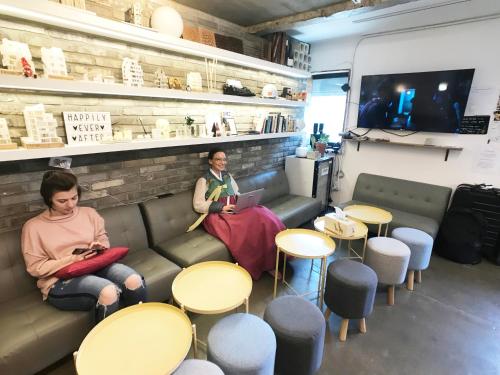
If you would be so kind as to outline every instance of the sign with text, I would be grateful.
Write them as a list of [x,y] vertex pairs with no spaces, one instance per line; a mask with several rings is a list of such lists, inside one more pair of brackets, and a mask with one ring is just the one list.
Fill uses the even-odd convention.
[[103,138],[112,136],[111,116],[109,112],[63,112],[63,115],[67,138],[67,142],[70,146],[72,144],[93,143],[99,143]]

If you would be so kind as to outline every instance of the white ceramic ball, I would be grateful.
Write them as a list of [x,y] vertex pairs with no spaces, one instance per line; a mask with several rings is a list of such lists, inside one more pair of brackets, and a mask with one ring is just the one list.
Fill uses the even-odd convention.
[[151,27],[161,33],[169,35],[175,37],[180,37],[183,32],[183,22],[182,18],[178,12],[174,9],[168,6],[163,6],[154,10],[154,11],[151,17]]

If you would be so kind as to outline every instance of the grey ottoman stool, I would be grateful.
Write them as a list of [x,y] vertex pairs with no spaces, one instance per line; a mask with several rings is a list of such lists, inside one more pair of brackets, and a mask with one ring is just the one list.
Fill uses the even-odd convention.
[[243,313],[237,313],[225,317],[215,324],[209,331],[207,343],[208,348],[207,353],[207,359],[216,364],[222,369],[225,375],[272,375],[274,370],[276,347],[276,339],[272,329],[265,321],[255,315]]
[[295,296],[283,296],[272,301],[266,308],[264,315],[264,320],[269,323],[276,336],[277,342],[275,373],[279,375],[311,375],[317,372],[321,365],[322,360],[326,327],[325,321],[321,312],[317,306],[301,297]]
[[331,311],[343,318],[339,336],[340,341],[345,341],[348,327],[349,319],[360,319],[359,324],[359,329],[361,333],[366,333],[366,323],[365,318],[372,313],[378,280],[376,273],[369,267],[361,263],[347,259],[340,259],[330,264],[327,271],[324,299],[327,309],[324,317],[328,320]]
[[421,271],[427,268],[429,264],[433,245],[433,238],[428,234],[418,229],[403,227],[392,230],[392,237],[403,242],[410,248],[411,254],[408,267],[407,282],[407,288],[412,291],[414,287],[414,281],[415,271],[417,271],[416,282],[421,283]]
[[174,373],[174,375],[224,375],[221,369],[215,364],[208,361],[196,359],[190,359],[182,362],[181,364]]
[[368,239],[366,253],[365,264],[372,268],[377,275],[379,283],[388,285],[388,294],[387,301],[388,305],[394,305],[394,291],[395,285],[401,284],[405,278],[408,266],[410,255],[410,250],[408,246],[402,242],[393,238],[383,237],[376,237]]

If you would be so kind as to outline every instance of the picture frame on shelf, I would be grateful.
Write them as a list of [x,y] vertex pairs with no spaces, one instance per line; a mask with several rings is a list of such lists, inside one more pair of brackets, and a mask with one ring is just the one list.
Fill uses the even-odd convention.
[[237,135],[238,133],[237,128],[234,117],[232,112],[228,111],[226,111],[222,113],[222,123],[225,129],[226,133],[229,133],[229,135]]

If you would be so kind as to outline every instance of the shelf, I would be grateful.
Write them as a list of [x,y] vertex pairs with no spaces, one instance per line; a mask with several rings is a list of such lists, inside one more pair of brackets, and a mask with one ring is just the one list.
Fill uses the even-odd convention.
[[155,88],[153,87],[128,87],[121,84],[106,84],[87,81],[78,81],[38,78],[40,79],[27,78],[19,76],[0,75],[0,90],[5,91],[24,91],[64,95],[108,96],[129,98],[168,99],[188,101],[213,102],[252,105],[267,106],[290,107],[305,107],[305,102],[276,99],[268,99],[253,97],[245,97],[213,93],[209,93]]
[[439,145],[431,145],[414,143],[389,141],[384,141],[372,139],[348,139],[348,141],[353,142],[357,142],[357,151],[359,151],[360,143],[372,143],[388,145],[393,145],[413,147],[424,148],[439,149],[446,150],[444,162],[448,160],[450,150],[459,151],[463,150],[463,147],[459,146],[455,146],[449,145],[451,146]]
[[2,0],[0,7],[0,16],[9,17],[79,32],[101,38],[116,40],[203,58],[218,59],[219,61],[286,76],[303,79],[312,76],[309,72],[303,71],[256,58],[194,42],[161,34],[154,30],[123,22],[116,21],[96,16],[94,13],[44,0]]
[[0,162],[25,160],[64,156],[86,155],[91,154],[137,150],[171,147],[194,145],[246,141],[259,140],[291,137],[300,133],[288,132],[285,133],[280,133],[218,137],[206,138],[176,138],[160,140],[136,140],[129,142],[124,142],[108,144],[75,145],[58,148],[32,149],[19,148],[14,150],[0,150]]

